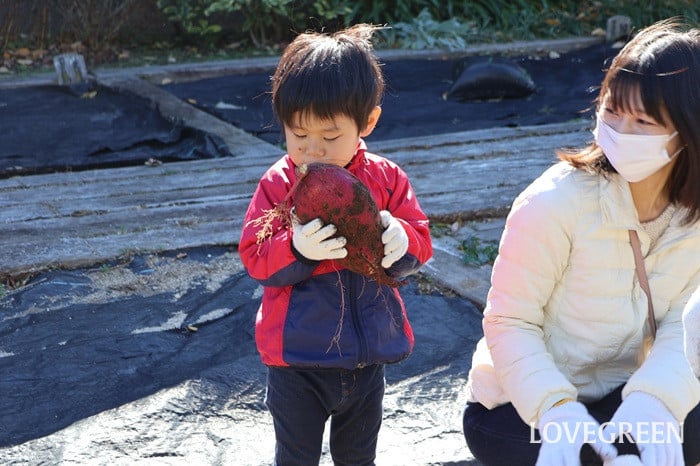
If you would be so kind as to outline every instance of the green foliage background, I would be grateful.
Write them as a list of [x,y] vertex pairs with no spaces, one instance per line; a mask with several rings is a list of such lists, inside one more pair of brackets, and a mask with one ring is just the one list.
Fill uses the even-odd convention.
[[[362,22],[391,26],[384,34],[384,46],[418,48],[449,45],[458,46],[463,42],[503,41],[588,35],[596,28],[604,28],[608,17],[620,14],[631,17],[634,26],[642,27],[660,19],[682,15],[691,23],[698,24],[700,16],[700,2],[693,0],[663,0],[651,2],[647,0],[605,0],[591,1],[569,0],[558,1],[536,0],[391,0],[365,1],[331,0],[158,0],[159,7],[165,11],[171,21],[184,24],[187,32],[192,36],[206,35],[196,21],[190,25],[187,18],[177,12],[185,4],[190,13],[197,11],[196,17],[207,22],[217,13],[222,23],[236,15],[244,16],[241,32],[248,35],[237,39],[247,41],[256,48],[287,41],[300,31],[325,29],[329,31],[352,24]],[[216,39],[212,33],[210,39]]]
[[108,61],[124,54],[124,50],[135,51],[139,49],[161,50],[190,49],[209,54],[216,50],[226,58],[276,53],[299,32],[310,30],[331,32],[339,28],[362,22],[388,26],[378,35],[375,45],[379,48],[462,48],[471,43],[500,42],[590,35],[597,28],[605,29],[607,18],[616,15],[630,16],[634,28],[640,28],[660,19],[682,15],[690,24],[700,25],[700,2],[696,0],[368,0],[361,1],[348,0],[0,0],[0,47],[6,58],[19,48],[64,50],[78,48],[93,62]]

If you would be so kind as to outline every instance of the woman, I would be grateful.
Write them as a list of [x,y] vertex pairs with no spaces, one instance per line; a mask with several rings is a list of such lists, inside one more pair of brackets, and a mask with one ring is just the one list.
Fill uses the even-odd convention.
[[[616,464],[679,465],[700,463],[700,385],[684,356],[681,316],[685,304],[700,281],[700,32],[669,19],[642,30],[616,55],[605,75],[596,103],[597,113],[593,144],[579,151],[558,153],[561,161],[535,180],[514,202],[502,236],[483,319],[484,336],[474,354],[467,388],[468,401],[464,414],[464,435],[471,451],[484,465],[541,465]],[[640,242],[639,264],[635,264],[634,239]],[[647,275],[651,301],[642,288]],[[650,352],[644,343],[653,340]]]

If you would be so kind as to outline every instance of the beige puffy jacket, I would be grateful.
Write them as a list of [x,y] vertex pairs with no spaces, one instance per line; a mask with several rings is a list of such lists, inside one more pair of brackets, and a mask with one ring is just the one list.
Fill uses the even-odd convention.
[[[511,402],[526,423],[536,423],[544,412],[561,398],[572,397],[584,402],[598,400],[624,383],[623,397],[632,391],[643,391],[661,399],[678,420],[682,420],[700,399],[700,382],[695,378],[683,352],[682,311],[691,294],[700,285],[700,228],[681,225],[686,209],[677,208],[669,226],[650,251],[650,240],[638,221],[628,185],[618,174],[606,178],[575,169],[562,161],[546,171],[516,198],[507,220],[494,267],[483,320],[484,334],[474,353],[467,388],[468,401],[477,401],[489,408]],[[637,358],[647,317],[647,299],[637,280],[628,229],[638,230],[658,324],[658,333],[652,351],[640,368]]]
[[694,293],[684,311],[683,319],[684,327],[684,347],[686,356],[689,361],[696,376],[700,379],[700,288]]

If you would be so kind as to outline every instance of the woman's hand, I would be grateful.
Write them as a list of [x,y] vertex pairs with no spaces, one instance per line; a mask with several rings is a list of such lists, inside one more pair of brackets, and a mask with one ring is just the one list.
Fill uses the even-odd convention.
[[681,440],[680,424],[663,403],[657,398],[644,392],[636,391],[629,394],[618,408],[610,421],[603,430],[603,437],[610,442],[624,435],[631,437],[635,442],[640,454],[643,465],[684,466],[684,461]]
[[598,454],[607,461],[617,457],[617,450],[612,444],[603,442],[600,436],[601,432],[601,427],[597,420],[590,415],[585,405],[576,401],[570,401],[547,410],[541,417],[538,426],[541,443],[539,454],[536,466],[580,466],[580,451],[584,443],[589,443]]

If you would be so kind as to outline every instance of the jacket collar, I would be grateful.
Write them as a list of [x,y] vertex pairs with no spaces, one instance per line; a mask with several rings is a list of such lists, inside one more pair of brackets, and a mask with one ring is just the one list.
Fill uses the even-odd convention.
[[[648,249],[650,240],[642,227],[637,215],[628,182],[619,175],[614,173],[607,176],[599,176],[599,191],[602,222],[612,228],[618,228],[627,230],[633,229],[639,232],[640,237],[645,254]],[[684,207],[676,205],[676,208],[671,219],[668,229],[657,246],[673,243],[688,236],[698,235],[696,228],[681,224],[683,220],[689,211]]]
[[365,153],[367,149],[367,146],[364,140],[360,138],[357,146],[356,151],[349,163],[344,167],[351,171],[364,164],[365,160]]
[[610,175],[599,175],[599,191],[602,219],[603,223],[609,226],[618,228],[639,230],[641,227],[636,212],[629,185],[620,175],[612,173]]

